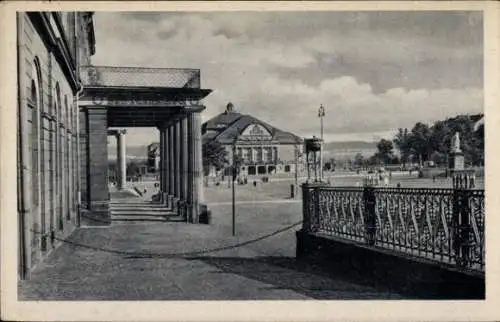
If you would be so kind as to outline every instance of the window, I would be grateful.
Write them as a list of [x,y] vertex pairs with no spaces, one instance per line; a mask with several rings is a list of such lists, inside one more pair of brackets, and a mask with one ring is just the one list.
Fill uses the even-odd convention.
[[256,163],[257,162],[259,163],[263,161],[263,148],[261,147],[257,149]]
[[32,161],[31,168],[32,172],[33,194],[33,201],[34,205],[38,206],[40,202],[39,198],[40,188],[39,174],[40,162],[40,144],[39,140],[40,134],[40,109],[42,105],[40,85],[42,84],[40,64],[38,57],[35,57],[32,68],[31,95],[30,99],[31,103],[31,123],[30,148],[32,155]]
[[268,147],[267,149],[266,147],[266,153],[265,160],[268,162],[273,162],[273,149],[272,147]]

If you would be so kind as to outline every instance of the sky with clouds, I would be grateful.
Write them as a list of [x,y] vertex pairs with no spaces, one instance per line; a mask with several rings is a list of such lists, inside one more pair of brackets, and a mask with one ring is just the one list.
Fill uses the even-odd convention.
[[[319,119],[316,114],[321,103],[325,106],[325,140],[330,141],[357,140],[375,140],[389,135],[399,127],[410,127],[417,121],[431,122],[464,113],[478,113],[483,111],[483,26],[481,12],[449,12],[215,12],[109,13],[99,12],[95,13],[96,53],[92,60],[93,65],[197,68],[201,69],[202,87],[215,90],[203,101],[207,108],[203,116],[205,120],[223,111],[228,102],[232,102],[239,112],[251,114],[279,128],[304,136],[319,135]],[[133,129],[128,137],[128,144],[146,144],[158,139],[154,129]]]

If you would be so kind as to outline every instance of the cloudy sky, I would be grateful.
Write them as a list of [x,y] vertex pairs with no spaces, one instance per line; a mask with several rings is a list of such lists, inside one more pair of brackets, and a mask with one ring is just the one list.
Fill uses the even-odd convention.
[[[391,135],[397,127],[410,127],[417,121],[430,122],[463,113],[477,113],[483,110],[483,42],[481,13],[463,12],[280,12],[154,13],[99,13],[95,14],[96,54],[92,59],[93,65],[156,67],[184,67],[201,69],[202,87],[215,90],[203,101],[207,108],[203,115],[205,120],[223,111],[227,102],[232,102],[239,112],[251,114],[280,128],[304,136],[319,135],[318,107],[322,104],[326,107],[325,128],[325,139],[333,141],[354,140],[374,140]],[[128,137],[128,144],[147,144],[157,139],[155,130],[134,129]]]

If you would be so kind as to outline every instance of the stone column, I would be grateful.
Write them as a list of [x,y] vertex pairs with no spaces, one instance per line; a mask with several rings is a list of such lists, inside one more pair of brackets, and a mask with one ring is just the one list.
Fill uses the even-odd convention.
[[169,165],[168,161],[169,153],[169,149],[168,126],[165,124],[162,128],[163,144],[162,142],[160,153],[160,163],[162,167],[162,176],[161,180],[163,181],[163,187],[161,191],[162,195],[162,199],[164,204],[168,204],[169,184],[168,185],[169,175]]
[[204,200],[203,195],[202,158],[201,122],[201,111],[197,111],[189,114],[187,124],[188,122],[188,132],[189,136],[188,149],[189,160],[188,167],[188,203],[189,207],[188,214],[188,221],[195,223],[199,223],[199,219]]
[[107,125],[107,111],[105,108],[89,107],[87,109],[88,126],[87,131],[88,138],[87,143],[88,155],[87,191],[89,198],[89,208],[90,212],[85,214],[82,219],[85,225],[94,225],[96,226],[109,225],[111,221],[109,210],[109,193],[107,179],[108,159],[107,134],[108,136]]
[[169,207],[173,207],[173,199],[175,194],[174,185],[175,187],[174,178],[174,156],[175,152],[174,147],[174,126],[175,125],[171,124],[168,127],[168,170],[169,168],[168,175],[168,192],[169,196],[168,199],[168,203]]
[[118,175],[119,179],[118,184],[118,189],[124,189],[126,185],[126,145],[125,138],[126,130],[118,130],[116,135],[117,141],[117,151],[118,171],[119,171]]
[[[181,120],[181,179],[182,177],[181,186],[181,196],[184,205],[187,205],[188,199],[188,162],[189,158],[188,149],[188,124],[187,116],[184,116]],[[182,215],[187,220],[186,206],[184,206]]]
[[[165,202],[164,195],[166,189],[165,180],[165,169],[164,160],[163,155],[164,157],[165,143],[165,130],[163,126],[159,126],[158,128],[159,132],[159,153],[160,159],[158,171],[159,171],[159,193],[158,195],[160,199],[160,202]],[[156,157],[155,159],[155,165],[156,163]]]
[[180,132],[180,121],[181,120],[177,119],[174,124],[174,208],[178,213],[178,203],[181,197],[180,191],[181,187],[180,164],[180,151],[181,153],[180,145],[181,141]]

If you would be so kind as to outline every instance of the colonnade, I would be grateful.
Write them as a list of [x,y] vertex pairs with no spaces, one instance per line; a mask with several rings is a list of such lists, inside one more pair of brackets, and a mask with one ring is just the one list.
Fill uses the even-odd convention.
[[202,170],[201,109],[200,111],[189,112],[177,115],[165,122],[157,126],[160,132],[160,190],[161,202],[170,207],[189,222],[198,223],[203,201]]

